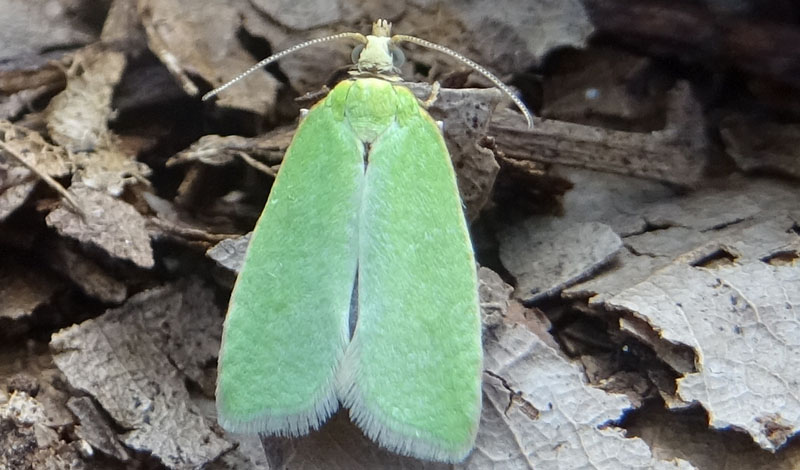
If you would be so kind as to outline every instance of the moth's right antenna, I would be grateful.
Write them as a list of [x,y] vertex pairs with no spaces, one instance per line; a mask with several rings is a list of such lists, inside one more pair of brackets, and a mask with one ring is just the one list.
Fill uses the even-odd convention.
[[313,39],[296,45],[268,57],[262,60],[237,76],[220,86],[203,95],[202,101],[206,101],[245,77],[248,75],[277,60],[300,49],[324,42],[342,39],[353,39],[362,43],[367,43],[367,38],[360,33],[346,32],[320,38]]
[[393,43],[402,42],[408,42],[440,52],[450,56],[462,62],[485,77],[510,98],[523,114],[527,122],[529,129],[533,127],[533,118],[530,112],[524,104],[509,87],[487,69],[457,52],[444,46],[416,37],[407,35],[395,35],[391,37]]

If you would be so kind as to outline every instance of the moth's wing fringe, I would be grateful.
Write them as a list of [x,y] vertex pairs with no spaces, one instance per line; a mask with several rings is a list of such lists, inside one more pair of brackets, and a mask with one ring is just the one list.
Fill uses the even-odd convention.
[[421,459],[457,463],[463,461],[472,449],[472,442],[458,449],[454,449],[432,444],[436,440],[428,436],[420,436],[417,428],[395,422],[368,406],[358,385],[360,374],[358,368],[360,354],[360,348],[356,341],[352,341],[348,348],[339,371],[337,386],[339,399],[349,411],[351,420],[363,431],[365,435],[383,447],[396,453]]
[[[339,400],[332,384],[328,382],[313,399],[314,406],[301,413],[280,415],[268,410],[247,419],[243,419],[227,416],[222,412],[218,413],[218,422],[227,431],[237,433],[256,433],[281,436],[299,436],[307,434],[312,430],[318,429],[339,407]],[[333,382],[335,373],[331,376]],[[222,405],[218,403],[218,410]]]

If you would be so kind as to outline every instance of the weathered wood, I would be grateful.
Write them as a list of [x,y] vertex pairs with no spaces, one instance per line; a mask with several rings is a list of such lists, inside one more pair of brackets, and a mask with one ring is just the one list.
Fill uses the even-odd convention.
[[660,131],[647,133],[619,131],[561,121],[536,119],[533,129],[525,129],[518,125],[519,118],[500,113],[491,122],[490,133],[495,136],[498,150],[515,159],[534,161],[547,164],[558,164],[661,181],[680,186],[692,186],[701,179],[705,163],[705,149],[704,126],[701,113],[687,86],[683,84],[676,87],[671,98],[667,127]]
[[[752,74],[768,77],[800,88],[800,26],[785,22],[791,18],[779,18],[780,22],[764,20],[719,13],[702,6],[685,2],[638,1],[632,0],[584,0],[584,4],[598,33],[607,35],[615,41],[657,56],[677,57],[692,62],[702,62],[719,66],[733,65]],[[781,11],[790,10],[785,4]]]

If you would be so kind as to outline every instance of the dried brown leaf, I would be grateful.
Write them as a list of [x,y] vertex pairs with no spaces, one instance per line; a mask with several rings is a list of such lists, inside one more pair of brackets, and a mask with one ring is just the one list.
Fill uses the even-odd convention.
[[79,19],[71,17],[70,13],[61,3],[35,2],[12,0],[3,2],[2,7],[3,12],[0,16],[0,42],[3,46],[0,50],[0,61],[21,56],[31,56],[49,50],[68,47],[73,47],[77,44],[85,44],[94,40],[95,36]]
[[[146,32],[149,47],[179,82],[186,93],[195,97],[199,92],[198,86],[190,76],[196,75],[214,86],[219,86],[253,65],[254,59],[241,44],[237,36],[242,20],[243,11],[249,10],[245,2],[232,2],[224,0],[209,0],[195,1],[189,9],[181,0],[138,0],[139,13]],[[219,96],[218,105],[247,111],[265,115],[275,104],[278,81],[265,71],[258,71],[239,84]]]
[[126,186],[141,182],[148,184],[146,177],[150,175],[150,169],[144,164],[135,160],[132,156],[121,150],[117,137],[110,135],[103,148],[98,148],[91,152],[81,152],[74,154],[74,159],[77,169],[73,178],[73,182],[106,192],[113,196],[120,196]]
[[228,164],[243,153],[271,164],[279,163],[282,159],[286,149],[289,145],[295,130],[295,125],[279,128],[261,136],[250,138],[239,136],[229,136],[207,135],[202,137],[188,148],[171,157],[166,163],[167,167],[194,161],[198,161],[210,166],[222,166]]
[[307,30],[312,28],[331,24],[340,21],[343,14],[341,0],[316,0],[304,2],[299,2],[292,0],[254,0],[253,5],[259,10],[273,18],[278,22],[296,30]]
[[536,119],[532,129],[523,129],[517,117],[508,112],[496,114],[489,131],[497,137],[497,148],[515,159],[527,159],[548,164],[557,164],[603,172],[634,176],[666,182],[676,186],[691,188],[701,181],[706,164],[708,143],[704,131],[704,119],[700,103],[693,97],[688,82],[679,82],[669,94],[666,127],[662,130],[650,132],[626,132],[561,121]]
[[[662,121],[665,102],[664,89],[670,78],[647,71],[653,67],[653,61],[645,56],[636,55],[608,47],[598,47],[578,52],[568,51],[556,57],[553,72],[546,75],[543,82],[543,107],[541,113],[543,117],[587,124],[596,124],[600,127],[609,122],[626,124],[625,129],[645,131],[654,130],[652,126]],[[659,85],[660,89],[652,90]]]
[[195,281],[184,284],[149,290],[131,297],[122,307],[107,311],[103,316],[63,330],[53,335],[51,343],[55,361],[71,385],[92,395],[118,425],[127,430],[120,438],[130,448],[151,453],[169,468],[185,468],[205,465],[231,449],[231,444],[216,434],[193,403],[185,384],[186,376],[196,381],[208,392],[213,389],[213,379],[209,379],[204,371],[207,364],[216,354],[219,344],[221,328],[221,315],[208,289]]
[[127,296],[127,286],[122,282],[116,279],[105,269],[89,258],[70,247],[62,241],[56,241],[53,245],[44,250],[49,265],[56,271],[68,278],[75,284],[87,295],[109,304],[118,304],[124,301]]
[[51,428],[48,419],[48,410],[34,398],[23,392],[14,392],[6,403],[0,403],[0,450],[0,468],[9,469],[74,470],[84,470],[86,466],[74,447],[61,440],[55,429]]
[[129,457],[128,453],[120,443],[116,434],[101,412],[90,398],[86,397],[73,397],[68,400],[67,405],[71,412],[78,418],[79,422],[75,431],[77,436],[88,443],[92,448],[100,450],[103,453],[119,461],[128,461]]
[[[39,133],[25,128],[7,121],[0,121],[0,142],[14,155],[9,155],[7,151],[0,150],[0,220],[4,219],[23,204],[35,186],[40,176],[53,177],[61,177],[70,173],[72,166],[72,159],[70,154],[63,148],[47,143]],[[35,168],[38,173],[32,171],[29,167]],[[24,159],[25,163],[20,162],[20,158]]]
[[[35,309],[50,302],[53,296],[64,288],[64,283],[50,272],[40,266],[35,267],[21,257],[5,255],[0,263],[0,321],[5,324],[0,337],[13,333],[16,328],[10,325],[18,322],[31,316]],[[21,324],[16,327],[22,328]]]
[[760,261],[749,261],[716,269],[700,268],[677,261],[638,284],[627,289],[605,302],[606,307],[626,310],[649,324],[664,341],[694,349],[697,371],[686,375],[678,381],[677,396],[686,403],[698,402],[708,411],[711,425],[716,428],[734,427],[746,431],[764,449],[775,451],[800,429],[800,401],[795,384],[800,383],[800,376],[794,360],[800,352],[800,323],[795,313],[800,307],[800,269],[792,266],[773,266]]
[[84,211],[84,217],[62,206],[51,212],[46,218],[47,225],[55,228],[60,234],[102,250],[112,257],[130,261],[142,268],[150,268],[154,266],[154,260],[148,232],[145,225],[145,219],[132,206],[105,193],[82,186],[74,186],[71,191]]
[[533,302],[559,294],[561,290],[591,276],[601,267],[610,262],[623,245],[620,237],[607,225],[597,222],[576,223],[552,217],[534,217],[506,228],[499,234],[500,258],[504,266],[517,279],[516,294],[523,301]]
[[474,2],[467,9],[460,5],[451,11],[455,18],[463,22],[465,29],[464,36],[449,43],[452,47],[459,44],[468,44],[479,51],[479,56],[488,59],[482,64],[491,66],[500,73],[522,72],[532,64],[540,62],[551,50],[566,47],[583,48],[594,29],[581,1],[568,0],[555,3],[544,0],[502,0],[493,2]]
[[513,292],[513,287],[505,283],[499,275],[493,271],[484,267],[480,267],[478,271],[479,285],[479,294],[484,328],[493,328],[502,324],[508,314],[511,293]]
[[795,123],[787,124],[766,121],[741,115],[736,115],[724,119],[721,125],[720,134],[725,144],[727,152],[736,162],[740,168],[746,171],[771,171],[800,179],[800,157],[796,151],[800,143],[800,125]]
[[143,183],[150,172],[147,166],[137,161],[123,150],[118,138],[109,131],[109,121],[113,116],[111,100],[126,64],[126,57],[122,53],[90,46],[76,53],[68,73],[67,88],[51,100],[46,111],[48,129],[52,139],[73,153],[71,159],[76,169],[73,181],[90,187],[106,191],[115,196],[121,195],[125,185],[138,181]]
[[625,424],[628,431],[640,437],[648,443],[657,455],[664,459],[678,457],[691,461],[699,468],[706,470],[794,470],[800,467],[800,446],[792,445],[777,453],[766,452],[755,444],[746,434],[733,432],[717,432],[709,430],[707,415],[701,410],[694,409],[679,413],[669,410],[647,409],[645,413],[639,414]]
[[46,111],[50,137],[57,143],[72,152],[92,151],[104,145],[109,133],[108,121],[112,113],[111,100],[115,85],[118,83],[126,63],[125,57],[122,53],[90,47],[76,53],[68,73],[66,89],[51,100]]
[[626,438],[622,430],[608,423],[620,417],[632,405],[626,397],[607,393],[588,385],[582,370],[537,336],[520,325],[506,325],[492,331],[495,336],[486,343],[485,360],[484,409],[476,447],[462,468],[547,469],[575,468],[614,469],[658,468],[687,469],[695,468],[683,461],[665,461],[656,459],[643,440]]
[[238,273],[244,263],[245,254],[251,238],[252,232],[240,237],[225,239],[207,251],[206,255],[210,258],[215,261],[221,266],[231,271]]
[[[782,254],[800,253],[800,238],[792,229],[796,221],[790,214],[800,194],[794,188],[766,181],[734,181],[720,188],[711,188],[681,197],[668,197],[663,200],[631,200],[619,202],[626,213],[637,215],[648,229],[622,237],[627,250],[622,251],[615,264],[595,278],[568,289],[566,295],[579,297],[594,296],[589,302],[597,304],[631,286],[643,281],[655,271],[666,266],[677,256],[684,257],[688,263],[696,264],[722,257],[744,260],[766,260]],[[573,196],[580,197],[582,190],[577,185],[578,192]],[[618,205],[617,200],[610,200],[611,205]]]

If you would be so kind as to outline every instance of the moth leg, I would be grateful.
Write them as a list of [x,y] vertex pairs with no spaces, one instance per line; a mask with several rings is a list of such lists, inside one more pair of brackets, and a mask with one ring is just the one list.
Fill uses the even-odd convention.
[[427,110],[433,105],[438,98],[440,87],[439,81],[436,81],[432,84],[430,93],[427,99],[422,102],[422,106]]

